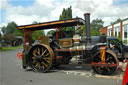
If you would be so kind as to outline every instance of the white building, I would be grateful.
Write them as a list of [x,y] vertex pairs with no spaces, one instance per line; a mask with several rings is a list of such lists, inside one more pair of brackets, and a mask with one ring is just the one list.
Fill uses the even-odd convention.
[[111,25],[105,27],[100,30],[100,32],[104,33],[108,36],[113,37],[111,36],[119,38],[120,37],[124,42],[128,44],[128,18],[127,18],[123,20],[121,20],[121,22]]

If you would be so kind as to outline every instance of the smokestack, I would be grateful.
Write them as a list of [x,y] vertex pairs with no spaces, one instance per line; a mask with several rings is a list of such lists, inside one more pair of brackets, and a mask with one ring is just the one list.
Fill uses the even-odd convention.
[[85,13],[84,15],[85,19],[85,23],[86,35],[86,42],[89,43],[91,42],[90,29],[90,13]]

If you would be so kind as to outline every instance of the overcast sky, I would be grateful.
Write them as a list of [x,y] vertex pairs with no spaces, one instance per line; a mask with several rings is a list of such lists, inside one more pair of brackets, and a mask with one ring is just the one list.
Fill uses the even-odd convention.
[[67,8],[71,6],[72,6],[73,16],[74,17],[78,16],[79,17],[84,18],[83,15],[83,14],[88,12],[91,13],[91,21],[92,19],[101,18],[105,22],[104,26],[111,24],[109,23],[119,18],[123,19],[128,17],[128,0],[0,0],[0,27],[4,26],[2,25],[7,25],[7,23],[13,21],[17,23],[18,25],[22,25],[31,24],[33,21],[42,22],[48,21],[57,20],[59,19],[59,15],[60,15],[63,9],[63,8]]

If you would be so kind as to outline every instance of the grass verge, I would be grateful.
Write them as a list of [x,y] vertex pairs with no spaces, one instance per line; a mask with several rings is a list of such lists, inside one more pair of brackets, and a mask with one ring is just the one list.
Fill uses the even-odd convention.
[[21,48],[23,48],[23,46],[18,46],[16,47],[4,47],[0,49],[0,51],[6,51],[13,50]]

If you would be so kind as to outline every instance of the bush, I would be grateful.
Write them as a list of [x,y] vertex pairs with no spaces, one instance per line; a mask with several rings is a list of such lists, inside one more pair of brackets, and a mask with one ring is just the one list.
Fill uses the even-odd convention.
[[123,44],[127,44],[128,43],[127,40],[123,40]]
[[0,42],[0,49],[2,49],[2,44]]

